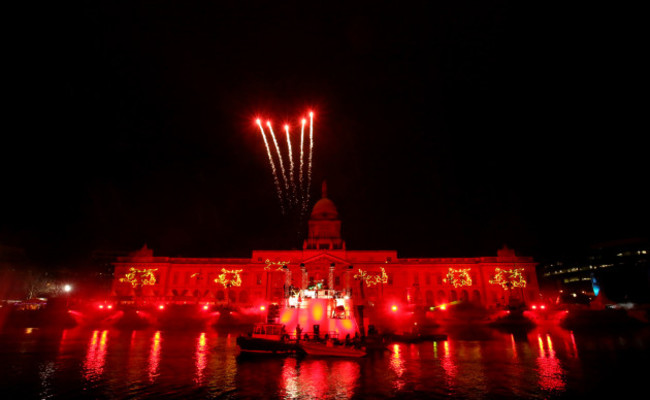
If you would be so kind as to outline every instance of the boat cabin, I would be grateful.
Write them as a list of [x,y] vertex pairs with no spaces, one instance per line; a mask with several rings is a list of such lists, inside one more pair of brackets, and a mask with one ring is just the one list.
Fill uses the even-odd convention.
[[283,335],[286,335],[287,333],[284,325],[280,324],[255,324],[253,329],[252,336],[254,338],[260,338],[272,340],[281,340]]

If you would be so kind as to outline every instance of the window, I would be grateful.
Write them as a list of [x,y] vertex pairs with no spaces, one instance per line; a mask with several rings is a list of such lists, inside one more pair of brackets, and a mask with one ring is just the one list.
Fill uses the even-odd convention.
[[262,285],[262,275],[263,274],[259,273],[257,274],[256,275],[256,284],[258,285]]

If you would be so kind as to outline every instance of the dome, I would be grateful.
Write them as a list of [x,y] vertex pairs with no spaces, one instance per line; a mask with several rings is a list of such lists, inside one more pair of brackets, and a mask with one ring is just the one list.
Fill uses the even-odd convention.
[[314,206],[310,219],[315,220],[338,220],[338,212],[335,205],[330,199],[326,198],[321,198]]
[[315,204],[310,217],[313,220],[338,220],[338,212],[335,205],[331,200],[327,198],[327,186],[325,181],[323,181],[322,186],[322,198]]

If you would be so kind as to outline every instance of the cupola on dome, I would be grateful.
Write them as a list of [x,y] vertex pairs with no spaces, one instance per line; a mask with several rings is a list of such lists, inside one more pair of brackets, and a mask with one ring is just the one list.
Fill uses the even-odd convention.
[[313,220],[338,220],[338,213],[337,209],[335,205],[331,200],[327,198],[327,189],[326,182],[323,182],[322,189],[322,198],[315,204],[310,217]]

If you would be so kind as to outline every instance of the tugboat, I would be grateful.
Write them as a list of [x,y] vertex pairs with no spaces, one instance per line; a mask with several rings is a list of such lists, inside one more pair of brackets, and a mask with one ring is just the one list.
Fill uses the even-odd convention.
[[295,353],[300,350],[295,337],[290,337],[285,330],[285,325],[274,323],[258,323],[253,326],[253,331],[247,336],[242,335],[237,338],[236,342],[242,353],[284,354],[288,354]]

